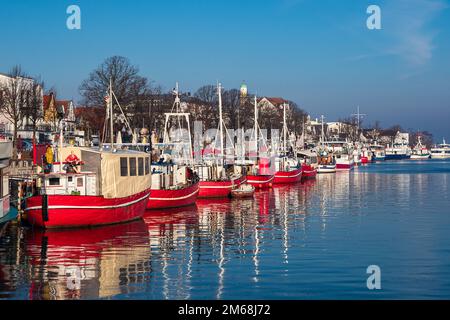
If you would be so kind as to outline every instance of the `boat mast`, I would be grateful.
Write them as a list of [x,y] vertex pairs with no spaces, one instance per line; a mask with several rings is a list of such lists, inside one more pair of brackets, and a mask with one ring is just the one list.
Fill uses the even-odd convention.
[[113,100],[112,93],[112,80],[110,77],[109,95],[109,103],[110,115],[109,113],[110,119],[110,131],[111,137],[110,135],[111,151],[112,151],[114,147],[113,134],[113,103],[112,98]]
[[224,152],[223,133],[223,125],[222,106],[221,85],[222,84],[218,83],[218,93],[219,113],[219,130],[220,140],[221,152],[220,152],[222,163],[223,165],[224,159]]
[[324,143],[324,115],[321,115],[321,142],[323,146]]
[[283,103],[283,145],[284,155],[288,154],[287,153],[286,145],[287,133],[286,115],[286,103]]
[[257,143],[258,137],[258,123],[257,121],[258,117],[257,102],[257,98],[255,93],[254,100],[254,125],[255,143],[255,151],[257,154],[258,146],[258,141]]

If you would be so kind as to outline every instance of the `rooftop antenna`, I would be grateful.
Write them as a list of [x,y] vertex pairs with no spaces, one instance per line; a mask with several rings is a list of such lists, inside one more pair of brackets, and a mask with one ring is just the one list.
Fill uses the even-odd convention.
[[357,112],[356,114],[352,114],[350,115],[357,118],[357,127],[359,133],[360,125],[360,119],[365,116],[367,115],[365,114],[361,114],[360,112],[360,108],[358,104],[357,108]]

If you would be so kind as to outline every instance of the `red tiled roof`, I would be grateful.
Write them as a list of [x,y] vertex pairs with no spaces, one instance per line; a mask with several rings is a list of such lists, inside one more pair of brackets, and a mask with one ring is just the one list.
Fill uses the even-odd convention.
[[48,109],[49,106],[53,96],[53,93],[51,93],[47,95],[43,95],[43,106],[44,110]]
[[55,102],[56,106],[60,106],[63,105],[66,111],[67,109],[68,108],[71,101],[69,100],[56,100]]

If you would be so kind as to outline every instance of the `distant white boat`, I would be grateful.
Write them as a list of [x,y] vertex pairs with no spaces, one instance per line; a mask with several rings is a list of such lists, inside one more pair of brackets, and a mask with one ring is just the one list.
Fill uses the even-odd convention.
[[431,158],[436,159],[446,159],[450,158],[450,144],[447,144],[444,139],[442,144],[439,144],[437,145],[433,148],[431,148]]

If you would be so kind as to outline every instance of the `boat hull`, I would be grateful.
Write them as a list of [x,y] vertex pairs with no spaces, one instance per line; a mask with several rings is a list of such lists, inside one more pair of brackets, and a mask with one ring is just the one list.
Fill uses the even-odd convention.
[[318,174],[331,173],[335,173],[336,171],[336,166],[334,165],[319,165],[317,172]]
[[317,169],[316,169],[310,165],[302,165],[302,180],[310,179],[314,179],[316,177],[317,173]]
[[256,188],[261,189],[271,188],[275,177],[274,175],[248,175],[247,178],[247,183],[248,183]]
[[424,155],[411,155],[410,159],[415,160],[425,160],[430,158],[430,155],[428,154]]
[[150,189],[131,196],[120,198],[113,198],[109,199],[102,196],[55,195],[47,195],[47,218],[44,222],[43,211],[43,196],[34,196],[27,199],[26,204],[26,219],[31,225],[43,228],[57,228],[88,227],[120,223],[141,218],[144,214],[149,197]]
[[184,206],[188,206],[194,204],[197,198],[199,191],[199,184],[198,182],[185,188],[173,190],[166,190],[152,189],[150,195],[149,200],[147,203],[147,210],[156,209],[171,208]]
[[373,156],[372,158],[372,162],[381,161],[385,161],[385,156]]
[[406,154],[386,154],[385,156],[385,160],[399,160],[410,159],[411,156]]
[[241,177],[229,180],[221,181],[199,181],[199,187],[198,198],[216,198],[231,197],[231,190],[236,187],[240,185],[246,181],[245,177],[241,176]]
[[341,163],[337,163],[336,166],[336,170],[346,170],[348,171],[353,169],[354,167],[354,162],[343,162]]
[[432,159],[450,159],[450,154],[447,155],[433,154],[431,156]]
[[280,171],[276,172],[273,181],[274,184],[280,184],[295,183],[301,181],[302,175],[302,170],[303,169],[299,168],[291,171]]

